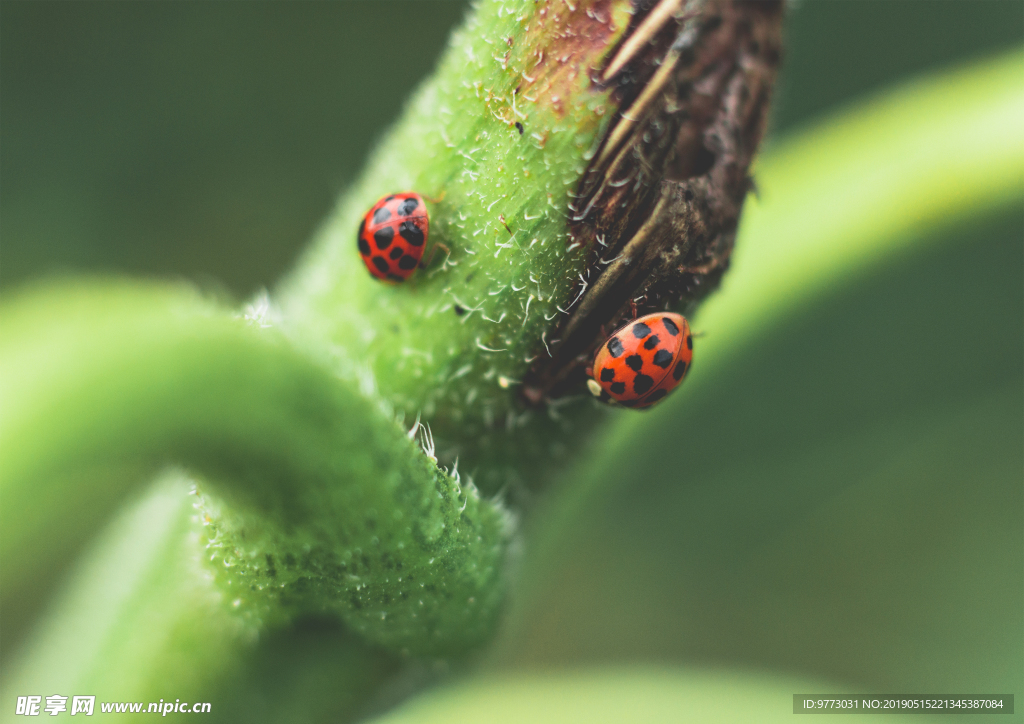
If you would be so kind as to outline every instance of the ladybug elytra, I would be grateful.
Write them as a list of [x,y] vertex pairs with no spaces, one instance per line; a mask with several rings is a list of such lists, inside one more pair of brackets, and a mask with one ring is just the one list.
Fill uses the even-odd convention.
[[592,379],[588,380],[588,387],[595,396],[604,401],[613,401],[628,407],[641,408],[650,407],[662,399],[680,383],[689,369],[692,359],[692,337],[687,320],[682,315],[665,312],[645,315],[625,325],[613,333],[597,352],[592,369]]
[[419,265],[427,241],[429,226],[428,213],[422,195],[413,192],[384,196],[366,213],[360,225],[357,237],[359,253],[371,275],[380,280],[394,283],[403,282],[411,276]]

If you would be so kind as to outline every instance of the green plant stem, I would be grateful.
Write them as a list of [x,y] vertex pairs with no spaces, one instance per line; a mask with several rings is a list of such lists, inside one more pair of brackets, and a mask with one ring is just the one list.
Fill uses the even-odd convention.
[[[543,3],[521,0],[514,2],[481,2],[454,37],[436,72],[412,98],[403,116],[371,157],[367,169],[318,234],[306,256],[276,295],[289,327],[312,347],[330,346],[340,369],[358,367],[372,371],[383,397],[410,417],[422,414],[437,434],[440,458],[449,465],[457,456],[483,489],[492,493],[506,486],[539,488],[572,440],[582,439],[588,427],[577,413],[573,430],[554,412],[525,409],[518,399],[519,384],[534,358],[545,354],[555,321],[571,304],[589,252],[568,237],[567,211],[588,159],[617,108],[609,90],[591,84],[587,69],[597,67],[629,24],[630,4],[624,0]],[[425,259],[432,261],[403,284],[385,285],[370,276],[358,254],[355,237],[364,213],[383,195],[411,190],[427,196],[431,222]],[[577,403],[575,412],[598,413]],[[442,242],[448,250],[433,250],[434,242]]]
[[[178,471],[170,471],[116,517],[89,548],[59,596],[47,605],[47,614],[25,654],[12,663],[14,678],[4,680],[4,692],[88,692],[100,702],[153,701],[212,702],[212,721],[269,721],[347,720],[357,713],[382,680],[400,668],[401,658],[369,647],[339,624],[317,619],[269,635],[260,622],[245,616],[207,570],[202,517],[197,515],[193,482]],[[12,717],[13,709],[0,714],[2,721]],[[320,695],[326,689],[333,693],[326,700]]]
[[220,568],[221,582],[245,615],[272,623],[302,612],[331,611],[372,640],[415,653],[455,652],[480,641],[490,633],[502,595],[502,563],[510,526],[506,513],[437,467],[382,408],[291,347],[276,331],[251,325],[182,289],[138,284],[85,284],[26,295],[5,310],[2,351],[4,417],[0,433],[3,505],[0,521],[5,619],[41,592],[66,560],[140,481],[140,473],[173,461],[197,471],[212,483],[203,499],[210,526],[208,551]]
[[[214,671],[236,671],[258,635],[259,625],[239,614],[205,571],[198,519],[189,479],[179,474],[169,474],[146,491],[139,502],[128,506],[102,531],[59,596],[47,605],[47,615],[34,634],[32,645],[14,665],[14,680],[4,681],[6,692],[46,690],[88,692],[104,700],[138,700],[166,698],[169,694],[194,700],[206,693]],[[192,662],[188,668],[175,665],[183,658]]]

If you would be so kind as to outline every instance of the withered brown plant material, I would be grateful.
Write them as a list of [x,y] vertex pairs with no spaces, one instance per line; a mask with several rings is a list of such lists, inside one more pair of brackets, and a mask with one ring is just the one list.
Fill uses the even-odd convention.
[[582,179],[570,216],[570,244],[581,243],[591,252],[579,302],[553,333],[552,356],[539,354],[524,383],[523,396],[533,404],[581,389],[587,365],[608,331],[635,315],[671,308],[689,311],[718,284],[728,264],[744,199],[753,186],[748,170],[765,130],[770,98],[780,60],[782,2],[775,0],[642,0],[636,3],[629,29],[602,67],[594,70],[591,81],[598,88],[611,88],[619,109]]

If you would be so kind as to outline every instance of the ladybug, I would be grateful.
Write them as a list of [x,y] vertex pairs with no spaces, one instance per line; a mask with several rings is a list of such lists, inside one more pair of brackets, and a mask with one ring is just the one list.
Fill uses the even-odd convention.
[[395,283],[402,282],[409,278],[420,264],[427,240],[429,224],[428,213],[422,195],[412,192],[385,196],[377,201],[363,217],[356,237],[360,255],[371,275],[379,280]]
[[612,334],[598,351],[590,372],[592,379],[588,380],[588,389],[601,400],[639,409],[652,406],[678,386],[689,369],[692,359],[692,337],[687,320],[682,315],[665,312],[645,315],[625,325]]

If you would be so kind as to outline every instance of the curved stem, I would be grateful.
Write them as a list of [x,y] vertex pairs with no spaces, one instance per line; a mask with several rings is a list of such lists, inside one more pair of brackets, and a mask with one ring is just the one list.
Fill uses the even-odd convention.
[[[138,483],[141,471],[179,462],[216,482],[204,498],[210,530],[208,548],[227,589],[260,621],[311,611],[335,612],[373,641],[416,653],[452,652],[481,641],[491,630],[502,594],[500,567],[511,525],[501,507],[481,499],[474,488],[439,470],[381,407],[296,350],[277,331],[250,325],[182,288],[110,283],[81,285],[27,294],[5,310],[0,352],[3,375],[3,414],[0,428],[2,592],[6,620],[10,612],[25,611],[67,559]],[[219,495],[232,502],[221,507]]]
[[371,647],[337,623],[315,618],[266,636],[258,621],[245,617],[208,573],[202,553],[202,523],[195,510],[194,483],[175,470],[153,483],[139,501],[118,514],[86,552],[71,579],[47,609],[47,615],[34,633],[32,643],[5,673],[4,691],[86,692],[97,697],[95,709],[99,713],[102,703],[132,701],[147,704],[158,701],[211,702],[214,721],[279,721],[298,716],[311,720],[349,721],[371,700],[377,687],[402,666],[401,657]]

